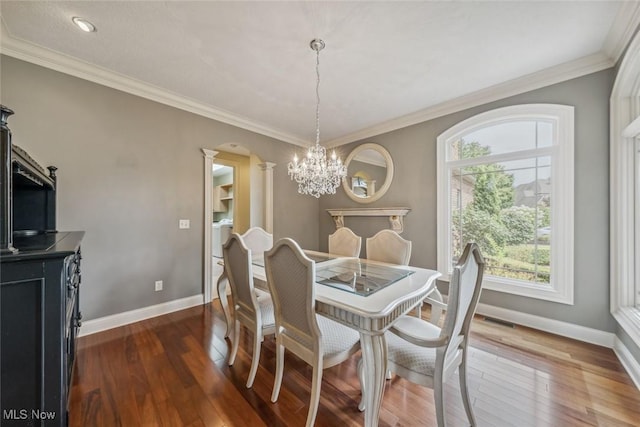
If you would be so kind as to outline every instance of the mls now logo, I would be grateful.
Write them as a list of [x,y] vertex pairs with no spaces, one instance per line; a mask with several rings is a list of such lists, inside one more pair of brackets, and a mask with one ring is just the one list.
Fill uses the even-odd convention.
[[42,411],[38,409],[33,409],[30,411],[26,409],[10,409],[8,410],[3,410],[2,414],[2,418],[6,420],[25,420],[29,419],[36,420],[50,420],[55,419],[56,415],[55,411]]

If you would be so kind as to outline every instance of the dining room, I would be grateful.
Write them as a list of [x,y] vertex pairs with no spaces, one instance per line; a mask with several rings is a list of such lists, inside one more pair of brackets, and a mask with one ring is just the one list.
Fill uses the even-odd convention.
[[[55,421],[72,425],[305,425],[318,398],[314,425],[438,425],[441,411],[448,425],[635,425],[640,415],[640,342],[638,258],[638,78],[640,70],[639,2],[116,2],[1,2],[0,102],[14,113],[2,123],[5,133],[43,167],[56,166],[57,224],[50,231],[84,230],[78,304],[76,356],[66,388],[68,413]],[[235,184],[212,179],[216,153],[240,146],[248,154],[248,175],[257,182],[237,234],[245,247],[264,258],[249,267],[261,300],[272,299],[265,256],[292,238],[293,257],[311,272],[316,314],[359,333],[358,348],[343,361],[322,370],[322,380],[314,382],[314,364],[287,347],[278,369],[279,354],[287,339],[280,329],[260,339],[242,322],[236,334],[237,302],[228,275],[223,242],[214,261],[211,226],[238,214]],[[390,357],[391,339],[419,339],[401,331],[404,322],[417,322],[428,331],[445,331],[457,309],[448,306],[458,266],[470,242],[475,242],[485,263],[482,284],[460,355],[440,391],[419,384]],[[360,241],[356,254],[313,259],[310,254],[336,254],[331,241],[346,239],[347,228]],[[29,250],[4,241],[1,278],[4,293],[7,267]],[[269,246],[253,251],[243,235],[257,226],[272,236]],[[18,404],[7,400],[2,422],[20,425]],[[395,235],[375,249],[374,237],[385,230]],[[93,32],[76,27],[75,16],[91,21]],[[376,249],[396,258],[376,260]],[[343,270],[322,276],[336,262]],[[32,399],[43,398],[35,385]]]

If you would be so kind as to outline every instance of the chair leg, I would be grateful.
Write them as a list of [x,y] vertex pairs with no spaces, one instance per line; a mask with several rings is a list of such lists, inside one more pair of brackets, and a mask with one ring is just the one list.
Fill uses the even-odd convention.
[[306,423],[306,427],[311,427],[314,425],[317,414],[319,402],[323,371],[323,366],[322,357],[319,357],[315,362],[313,369],[312,380],[311,395],[308,415]]
[[228,281],[225,269],[222,273],[219,277],[217,283],[217,289],[220,302],[224,315],[227,327],[225,333],[224,337],[226,338],[230,336],[232,329],[232,321],[233,321],[229,307],[228,301],[226,293],[227,285]]
[[247,388],[251,388],[255,379],[259,363],[261,348],[261,344],[263,340],[262,333],[254,329],[254,345],[252,358],[252,362],[250,371],[246,386]]
[[284,362],[284,347],[281,343],[279,338],[276,336],[276,371],[275,375],[273,391],[272,392],[271,401],[275,403],[278,399],[279,394],[281,386],[283,376]]
[[434,388],[433,388],[436,411],[437,425],[439,427],[445,427],[446,425],[444,414],[444,385],[441,371],[438,376],[438,372],[434,378]]
[[459,375],[460,389],[465,410],[469,422],[472,427],[475,427],[477,424],[473,413],[472,408],[471,402],[468,390],[467,380],[466,359],[466,349],[462,361],[461,365],[459,367]]
[[357,365],[357,372],[360,383],[361,391],[361,400],[358,406],[358,410],[362,413],[365,409],[365,405],[366,399],[365,392],[366,394],[365,380],[364,363],[363,358],[360,358]]
[[234,323],[235,324],[233,338],[231,355],[229,359],[229,366],[232,366],[235,360],[238,351],[240,335],[240,322],[236,320]]

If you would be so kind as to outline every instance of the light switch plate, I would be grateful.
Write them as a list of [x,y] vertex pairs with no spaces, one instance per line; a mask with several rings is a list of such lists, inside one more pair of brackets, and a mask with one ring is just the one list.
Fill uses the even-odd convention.
[[190,227],[190,220],[186,219],[183,219],[179,220],[179,228],[182,229],[189,229]]

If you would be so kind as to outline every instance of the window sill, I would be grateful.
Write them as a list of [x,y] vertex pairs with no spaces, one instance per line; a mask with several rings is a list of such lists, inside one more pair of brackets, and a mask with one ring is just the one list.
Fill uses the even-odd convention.
[[612,313],[614,318],[625,332],[634,342],[640,348],[640,309],[632,307],[623,307]]
[[[535,285],[527,282],[519,281],[499,280],[501,279],[493,276],[485,276],[483,282],[483,289],[530,298],[554,302],[569,305],[573,305],[573,289],[564,289],[565,293],[561,292],[549,285]],[[440,277],[439,281],[448,282],[450,279],[450,275]]]

